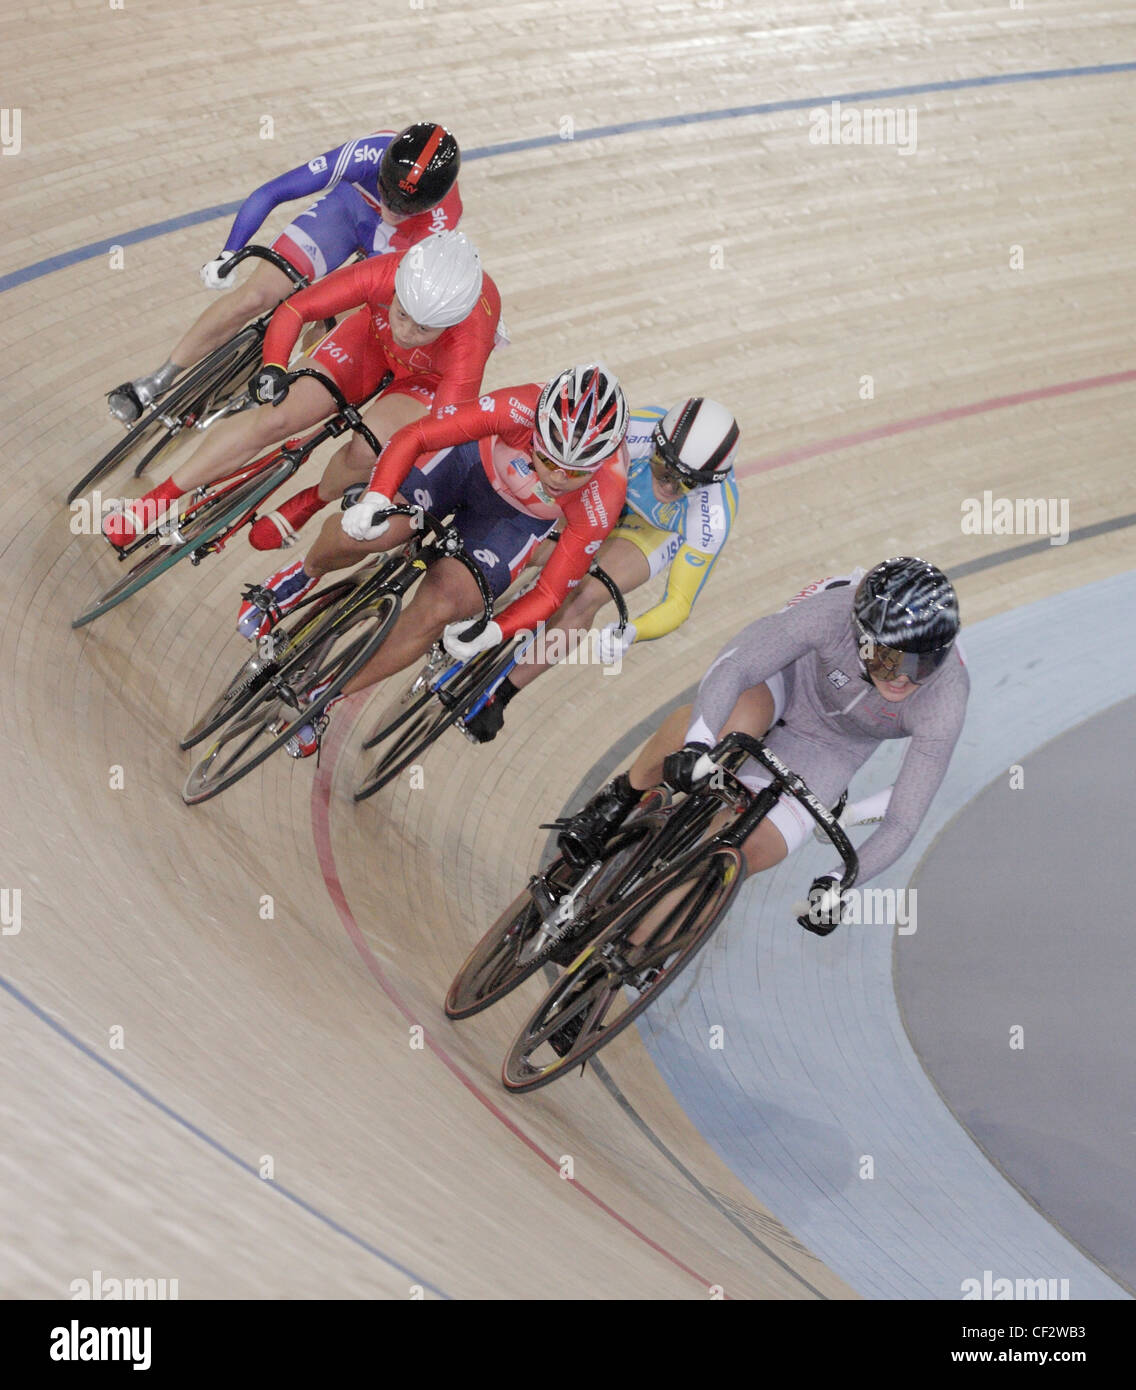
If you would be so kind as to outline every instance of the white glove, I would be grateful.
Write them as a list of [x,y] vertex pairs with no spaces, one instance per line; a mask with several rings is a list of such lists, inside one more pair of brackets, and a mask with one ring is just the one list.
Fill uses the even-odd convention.
[[621,632],[618,622],[611,622],[599,632],[597,653],[600,662],[606,666],[614,666],[621,662],[623,656],[635,639],[636,629],[633,623],[629,623]]
[[235,253],[227,250],[221,252],[219,256],[202,266],[200,272],[201,279],[206,287],[213,290],[224,290],[232,288],[235,281],[232,275],[222,278],[219,273],[221,269]]
[[389,521],[385,519],[373,524],[372,519],[375,512],[390,509],[393,505],[390,499],[378,492],[367,491],[359,501],[343,512],[341,519],[342,529],[346,535],[360,542],[376,539],[388,529]]
[[503,641],[502,629],[496,621],[490,621],[479,635],[468,641],[462,641],[458,634],[470,626],[474,619],[467,619],[446,625],[442,635],[442,642],[447,653],[456,660],[467,661],[481,652],[498,645]]

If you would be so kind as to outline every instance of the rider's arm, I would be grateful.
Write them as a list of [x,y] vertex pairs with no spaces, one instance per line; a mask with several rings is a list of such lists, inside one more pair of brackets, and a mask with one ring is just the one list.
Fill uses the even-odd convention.
[[708,578],[717,556],[694,550],[683,543],[676,554],[668,570],[666,587],[662,600],[635,620],[635,642],[654,640],[664,636],[685,622],[700,591]]
[[847,614],[834,611],[827,614],[816,605],[801,604],[753,622],[726,646],[710,666],[699,687],[685,741],[702,743],[712,746],[718,741],[729,715],[743,692],[763,682],[821,644],[828,634],[820,627],[825,621],[841,628],[847,625]]
[[532,411],[526,406],[527,413],[518,426],[518,414],[510,405],[510,397],[523,395],[534,402],[540,387],[503,388],[495,393],[491,407],[483,410],[480,401],[472,400],[449,408],[450,412],[441,418],[425,416],[402,427],[394,433],[376,462],[367,489],[393,498],[402,486],[411,468],[420,456],[492,435],[500,435],[511,443],[520,444],[532,436]]
[[275,207],[282,203],[310,196],[332,186],[339,181],[353,151],[362,142],[350,141],[260,186],[249,195],[239,209],[224,249],[234,252],[243,248]]
[[668,569],[666,589],[660,603],[635,620],[635,642],[653,640],[674,630],[686,620],[728,538],[737,509],[738,493],[732,477],[723,482],[697,489],[688,496],[683,514],[682,543]]
[[378,303],[388,302],[394,291],[394,275],[399,256],[390,255],[375,257],[341,267],[311,286],[292,295],[278,306],[267,328],[262,354],[263,365],[286,366],[305,323],[327,318],[361,305],[373,298]]
[[[913,734],[888,803],[884,819],[859,850],[859,882],[865,883],[891,866],[904,854],[914,838],[945,775],[965,717],[967,683],[964,676],[964,688],[960,698],[957,685],[943,688],[920,715],[919,728]],[[843,869],[832,870],[832,876],[839,877]]]
[[534,585],[510,604],[497,618],[503,637],[507,639],[521,630],[532,630],[555,613],[569,593],[586,574],[601,543],[610,532],[622,509],[626,494],[626,475],[621,464],[603,466],[597,477],[585,487],[569,496],[563,503],[566,526]]

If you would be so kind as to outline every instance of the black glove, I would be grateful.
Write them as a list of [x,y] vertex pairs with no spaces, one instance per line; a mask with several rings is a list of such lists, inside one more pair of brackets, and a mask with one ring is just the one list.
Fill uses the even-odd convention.
[[694,789],[693,772],[698,760],[711,752],[708,745],[696,742],[687,744],[679,750],[666,756],[663,765],[663,781],[674,790],[689,793]]
[[261,368],[251,380],[249,386],[249,395],[256,401],[262,404],[278,405],[286,398],[289,388],[286,369],[275,365],[266,365]]
[[825,896],[839,881],[833,876],[823,876],[814,880],[810,888],[808,896],[809,909],[807,915],[800,916],[796,919],[801,927],[818,935],[824,936],[830,934],[840,923],[843,904],[843,897],[826,910],[820,905]]

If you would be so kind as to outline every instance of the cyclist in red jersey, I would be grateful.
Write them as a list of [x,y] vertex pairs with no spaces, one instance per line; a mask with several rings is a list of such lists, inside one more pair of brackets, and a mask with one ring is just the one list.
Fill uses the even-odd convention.
[[[562,535],[533,587],[513,601],[479,636],[467,642],[460,637],[480,603],[471,575],[457,562],[441,558],[429,568],[379,653],[341,692],[349,696],[419,660],[440,636],[452,657],[463,661],[550,617],[587,572],[597,550],[617,522],[626,498],[626,402],[616,378],[598,363],[568,369],[547,383],[508,387],[454,408],[440,419],[420,420],[400,429],[381,454],[362,498],[339,517],[328,519],[311,553],[246,593],[237,628],[249,639],[264,635],[327,574],[354,564],[366,555],[405,544],[414,530],[410,518],[373,519],[393,502],[416,504],[437,515],[453,515],[467,552],[481,565],[495,598],[505,591],[540,541],[562,522]],[[326,721],[302,727],[287,749],[296,758],[316,752]]]
[[[362,403],[389,371],[395,379],[363,417],[380,441],[432,409],[437,413],[476,396],[500,323],[500,295],[492,278],[483,273],[476,249],[463,233],[444,230],[399,255],[379,256],[341,269],[278,307],[266,335],[262,366],[249,387],[262,406],[218,423],[195,453],[165,481],[105,521],[102,531],[115,546],[125,546],[156,521],[185,491],[219,480],[277,443],[318,423],[332,412],[332,397],[318,382],[306,377],[287,389],[285,364],[304,321],[363,305],[328,333],[311,355],[311,366],[330,377],[354,404]],[[320,487],[312,487],[285,503],[287,535],[266,518],[270,530],[284,538],[352,482],[365,478],[375,459],[363,441],[357,435],[332,458]]]

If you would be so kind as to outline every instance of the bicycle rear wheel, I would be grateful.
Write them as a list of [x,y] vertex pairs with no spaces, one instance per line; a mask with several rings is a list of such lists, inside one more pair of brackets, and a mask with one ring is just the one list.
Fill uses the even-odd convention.
[[[508,1091],[522,1093],[540,1088],[587,1060],[619,1034],[667,988],[706,942],[727,911],[745,877],[744,858],[738,849],[718,845],[708,855],[660,878],[629,901],[613,906],[604,931],[549,991],[517,1035],[503,1064],[502,1081]],[[647,936],[634,965],[628,962],[629,937],[639,927]],[[562,1036],[576,1034],[561,1057],[549,1040]]]
[[[353,612],[336,612],[328,623],[317,619],[316,632],[281,668],[277,676],[259,688],[250,701],[239,710],[188,775],[181,795],[187,804],[196,805],[222,793],[251,772],[288,741],[304,723],[314,722],[347,682],[373,658],[396,620],[401,606],[397,596],[387,591]],[[315,702],[303,704],[303,693],[329,680],[331,685]]]
[[295,465],[290,461],[284,460],[275,466],[255,474],[237,486],[208,498],[184,522],[164,536],[159,532],[148,538],[143,554],[129,570],[72,622],[72,628],[79,628],[93,621],[129,598],[163,574],[179,561],[218,537],[291,476]]

